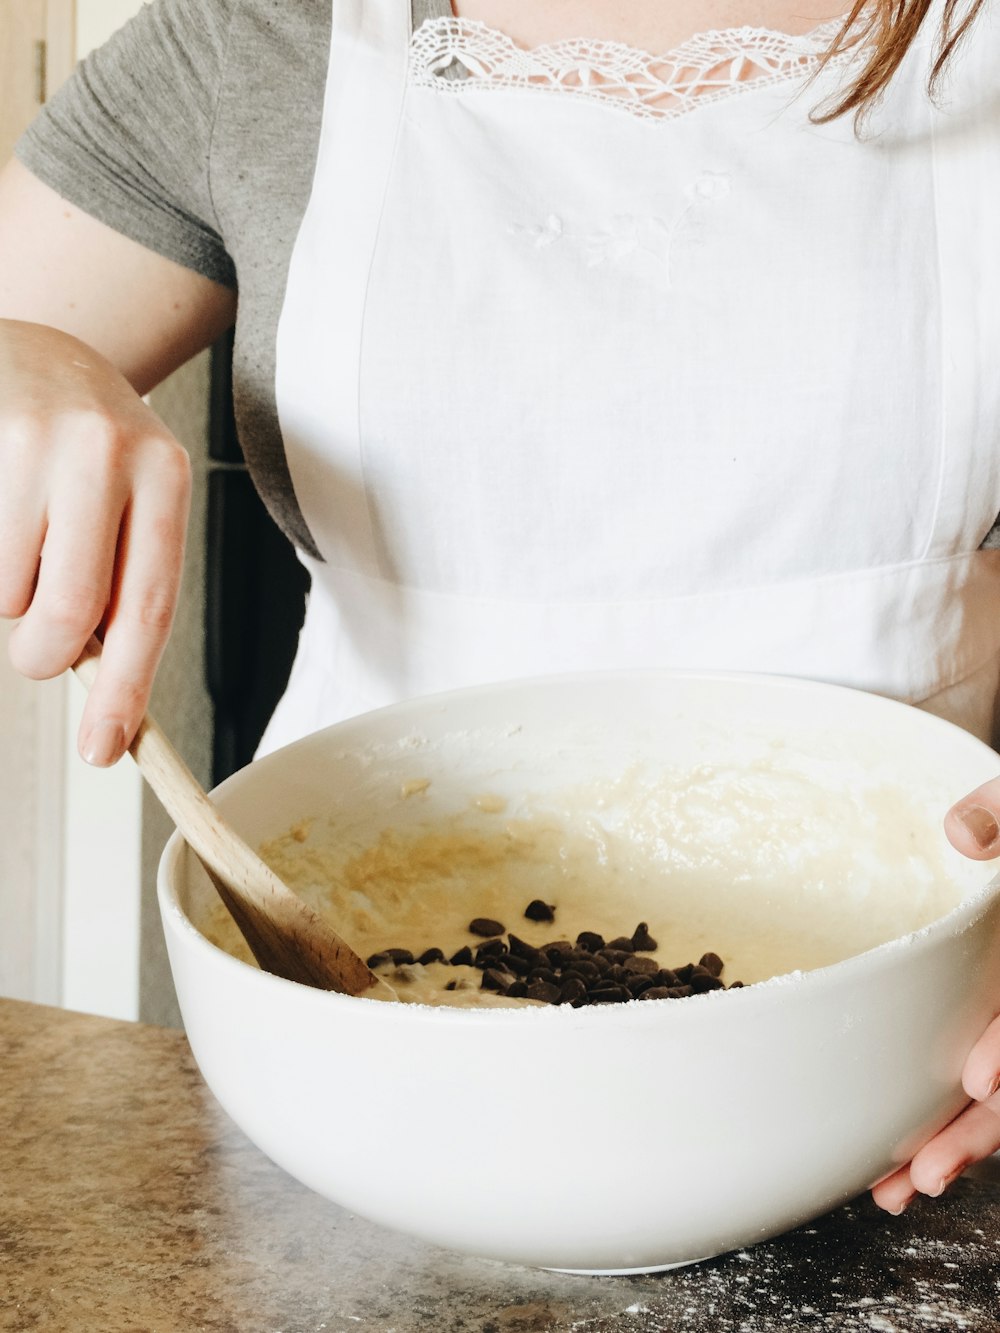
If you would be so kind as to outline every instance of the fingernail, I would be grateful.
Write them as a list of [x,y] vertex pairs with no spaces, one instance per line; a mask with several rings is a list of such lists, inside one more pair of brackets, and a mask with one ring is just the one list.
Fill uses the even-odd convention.
[[979,848],[984,851],[991,849],[1000,839],[1000,824],[990,811],[980,806],[971,806],[956,813],[958,818],[968,830]]
[[899,1216],[904,1212],[912,1201],[913,1196],[912,1195],[895,1207],[886,1209],[887,1212],[894,1216]]
[[989,1085],[984,1095],[980,1100],[987,1100],[995,1095],[1000,1089],[1000,1073],[998,1073]]
[[942,1178],[934,1189],[926,1191],[927,1197],[936,1198],[941,1196],[956,1177]]
[[82,749],[82,755],[86,762],[94,766],[105,767],[115,763],[125,751],[125,739],[124,728],[120,722],[109,719],[104,719],[96,724],[90,732]]

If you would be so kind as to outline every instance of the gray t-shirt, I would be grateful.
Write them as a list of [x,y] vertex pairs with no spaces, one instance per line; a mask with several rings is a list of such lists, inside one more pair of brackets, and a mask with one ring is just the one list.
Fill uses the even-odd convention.
[[[275,344],[291,253],[310,192],[316,158],[331,35],[331,0],[153,0],[106,45],[88,57],[21,139],[15,152],[27,168],[69,202],[149,249],[239,291],[234,362],[234,392],[238,429],[249,468],[273,516],[292,540],[311,555],[319,555],[295,498],[284,454],[275,405]],[[413,0],[413,23],[451,12],[449,0]]]

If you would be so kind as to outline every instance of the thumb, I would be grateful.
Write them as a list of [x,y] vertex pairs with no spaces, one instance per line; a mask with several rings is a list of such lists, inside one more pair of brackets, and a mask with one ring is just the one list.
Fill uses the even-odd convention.
[[973,859],[986,860],[1000,856],[1000,777],[984,784],[955,804],[946,815],[944,825],[946,835],[956,850]]

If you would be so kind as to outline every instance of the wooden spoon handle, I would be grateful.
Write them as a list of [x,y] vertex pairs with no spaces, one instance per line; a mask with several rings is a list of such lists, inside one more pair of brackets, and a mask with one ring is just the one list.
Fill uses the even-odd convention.
[[[294,895],[223,818],[153,718],[146,713],[129,750],[144,777],[207,872],[263,969],[308,985],[358,995],[377,989],[388,999],[396,995],[310,907]],[[96,676],[101,656],[101,644],[92,637],[73,669],[89,690]]]

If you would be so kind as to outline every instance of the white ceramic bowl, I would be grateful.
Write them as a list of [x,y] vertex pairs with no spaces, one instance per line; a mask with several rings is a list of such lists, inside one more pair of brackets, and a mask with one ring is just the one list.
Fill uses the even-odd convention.
[[[690,998],[599,1007],[466,1010],[383,1003],[319,992],[263,974],[214,947],[197,929],[214,900],[201,872],[176,836],[164,852],[158,888],[172,970],[191,1046],[209,1087],[248,1137],[293,1176],[354,1212],[453,1249],[516,1263],[587,1272],[648,1271],[698,1260],[772,1236],[851,1198],[907,1156],[964,1104],[959,1081],[965,1054],[1000,1007],[1000,897],[989,867],[959,858],[936,831],[948,804],[997,772],[1000,760],[981,742],[921,711],[854,691],[777,678],[649,672],[574,676],[487,687],[398,705],[330,728],[248,767],[217,789],[218,804],[254,844],[317,814],[372,831],[415,818],[416,803],[399,801],[400,782],[429,776],[420,819],[467,808],[470,795],[488,788],[517,804],[629,773],[643,780],[689,769],[761,772],[774,760],[801,770],[802,790],[829,791],[841,825],[834,833],[849,862],[862,824],[877,830],[887,790],[939,846],[958,904],[927,926],[839,963],[758,985]],[[890,861],[910,835],[894,827],[886,845]],[[711,809],[704,814],[706,846],[720,835]],[[897,872],[917,887],[918,871],[902,856]],[[851,910],[866,911],[854,866]],[[815,891],[838,894],[837,872]],[[845,792],[858,818],[841,818]],[[752,874],[741,891],[756,893]]]

